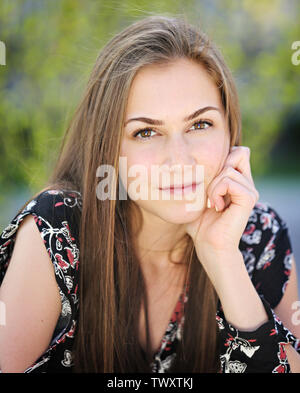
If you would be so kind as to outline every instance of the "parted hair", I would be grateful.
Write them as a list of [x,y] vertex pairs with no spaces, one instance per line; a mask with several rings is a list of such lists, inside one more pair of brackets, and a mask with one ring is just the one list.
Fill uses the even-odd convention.
[[[119,177],[119,157],[126,106],[132,82],[138,71],[149,64],[164,64],[182,58],[191,59],[202,65],[218,87],[230,131],[231,147],[241,143],[241,123],[237,92],[233,78],[220,52],[203,31],[187,22],[185,18],[156,15],[138,20],[114,36],[101,50],[94,65],[82,97],[66,130],[56,163],[48,183],[49,188],[56,187],[76,189],[81,192],[83,202],[80,220],[80,251],[79,312],[76,329],[74,353],[74,372],[149,372],[151,360],[149,331],[146,312],[146,334],[149,350],[143,352],[139,343],[139,318],[142,302],[147,306],[145,283],[139,261],[135,242],[136,236],[132,223],[133,218],[139,223],[138,228],[143,225],[138,206],[129,197],[125,200],[112,199],[98,200],[96,191],[97,183],[96,170],[102,164],[112,165]],[[220,370],[216,313],[218,297],[196,254],[192,239],[188,238],[183,263],[187,264],[188,300],[184,309],[184,330],[176,351],[176,356],[170,372],[215,372]]]

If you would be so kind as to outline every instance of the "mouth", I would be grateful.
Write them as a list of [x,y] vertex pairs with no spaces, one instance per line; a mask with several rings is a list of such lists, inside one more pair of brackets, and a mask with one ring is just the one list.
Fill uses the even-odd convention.
[[195,192],[197,187],[197,186],[201,184],[201,182],[196,183],[196,182],[185,185],[182,185],[166,187],[160,187],[159,190],[164,191],[170,192],[172,194],[185,192],[191,192],[191,191]]

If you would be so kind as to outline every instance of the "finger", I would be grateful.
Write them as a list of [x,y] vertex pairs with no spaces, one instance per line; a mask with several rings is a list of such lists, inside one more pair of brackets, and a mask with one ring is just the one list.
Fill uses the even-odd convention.
[[[211,207],[215,207],[215,202],[214,191],[217,185],[221,180],[225,178],[229,178],[244,186],[247,190],[254,192],[257,196],[257,200],[259,197],[258,191],[255,188],[253,183],[248,180],[245,176],[233,168],[231,167],[227,167],[223,169],[223,170],[209,185],[209,186],[207,190],[207,195],[211,203]],[[228,205],[229,198],[227,201],[224,201],[225,205]]]
[[253,208],[258,199],[258,196],[255,189],[252,188],[250,189],[244,185],[228,177],[223,177],[218,183],[215,187],[213,191],[212,198],[217,209],[219,211],[223,210],[225,206],[224,197],[227,193],[230,197],[232,203],[239,206],[244,207],[251,209]]
[[249,188],[253,187],[253,183],[246,177],[240,172],[232,167],[226,166],[228,167],[224,167],[220,174],[213,179],[209,185],[207,191],[208,194],[211,194],[213,190],[216,185],[222,178],[227,177],[231,178],[236,181],[242,184],[246,187]]
[[248,178],[250,182],[254,184],[252,174],[251,172],[250,157],[251,152],[249,147],[245,146],[235,146],[231,147],[230,152],[224,164],[224,167],[229,166],[233,167],[234,168],[240,172],[246,177]]

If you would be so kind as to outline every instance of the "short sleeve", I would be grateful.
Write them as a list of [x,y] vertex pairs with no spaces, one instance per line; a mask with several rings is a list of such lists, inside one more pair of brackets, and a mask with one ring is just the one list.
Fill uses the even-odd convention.
[[254,222],[249,221],[248,229],[254,226],[258,241],[256,245],[253,245],[252,251],[255,256],[255,260],[254,269],[252,273],[252,281],[257,291],[270,305],[274,309],[279,303],[284,293],[289,280],[292,266],[292,260],[293,252],[288,228],[286,223],[279,215],[276,210],[266,203],[257,203],[252,218],[255,216]]
[[49,350],[30,368],[33,369],[50,360],[50,352],[67,336],[71,338],[74,330],[75,315],[77,310],[78,296],[77,292],[78,286],[79,240],[79,225],[81,206],[81,195],[76,191],[54,190],[48,190],[42,192],[32,199],[13,219],[0,235],[0,286],[10,261],[15,242],[16,234],[21,223],[27,215],[31,214],[34,218],[36,224],[46,249],[53,264],[55,276],[58,285],[62,306],[62,310],[50,344]]

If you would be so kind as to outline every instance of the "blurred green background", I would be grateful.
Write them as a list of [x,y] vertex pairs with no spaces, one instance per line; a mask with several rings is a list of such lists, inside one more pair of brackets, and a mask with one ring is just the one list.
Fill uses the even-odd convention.
[[300,66],[292,63],[292,43],[300,40],[300,0],[222,0],[146,0],[85,0],[0,0],[0,40],[6,44],[6,64],[0,66],[0,230],[11,220],[20,206],[34,193],[43,187],[57,155],[64,131],[83,90],[99,51],[114,34],[136,20],[152,14],[175,15],[185,15],[191,23],[200,24],[221,50],[234,76],[238,88],[243,119],[243,144],[251,147],[251,162],[253,175],[262,199],[269,201],[290,226],[294,249],[299,255],[300,215]]

